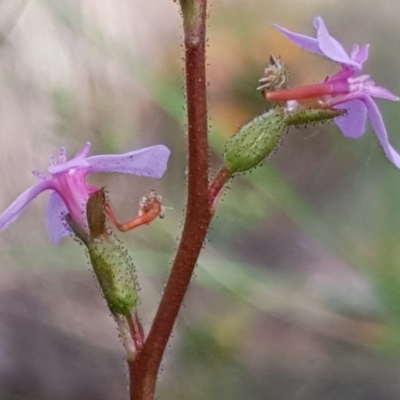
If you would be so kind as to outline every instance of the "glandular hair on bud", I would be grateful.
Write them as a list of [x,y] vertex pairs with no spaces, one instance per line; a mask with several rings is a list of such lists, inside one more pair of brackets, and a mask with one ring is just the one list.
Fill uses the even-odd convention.
[[247,171],[255,167],[263,161],[276,148],[283,133],[287,125],[285,118],[285,114],[283,108],[277,107],[255,118],[240,128],[238,132],[230,139],[226,145],[224,155],[223,153],[224,163],[227,170],[232,173],[243,172]]
[[136,307],[137,299],[136,279],[134,273],[134,266],[126,248],[115,236],[111,234],[91,239],[87,242],[87,246],[92,266],[106,301],[110,309],[113,313],[125,315],[129,313]]
[[293,110],[287,111],[285,113],[285,121],[288,126],[297,126],[310,124],[314,123],[318,123],[331,120],[337,117],[344,115],[347,111],[344,109],[334,109],[322,108],[308,109],[298,108]]

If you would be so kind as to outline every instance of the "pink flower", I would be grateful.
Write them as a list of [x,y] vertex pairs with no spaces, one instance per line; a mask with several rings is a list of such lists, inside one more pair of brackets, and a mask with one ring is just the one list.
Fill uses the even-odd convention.
[[46,228],[51,241],[55,246],[59,243],[62,237],[72,233],[63,216],[69,213],[73,220],[87,232],[86,209],[86,204],[90,195],[99,189],[95,186],[87,184],[85,179],[88,174],[99,172],[111,172],[124,173],[155,178],[160,178],[165,172],[170,152],[166,146],[158,145],[118,155],[102,155],[87,157],[91,146],[89,141],[71,160],[67,160],[65,147],[60,149],[58,162],[50,156],[51,165],[47,169],[49,175],[44,175],[34,171],[33,173],[40,181],[32,186],[20,195],[0,216],[0,230],[4,229],[17,219],[27,205],[38,195],[47,189],[51,191],[47,204],[46,217]]
[[330,35],[321,17],[316,17],[313,22],[317,32],[316,38],[292,32],[277,25],[272,25],[298,46],[308,51],[322,55],[340,64],[341,68],[339,72],[326,78],[323,82],[317,84],[262,93],[266,99],[272,101],[285,101],[288,110],[301,107],[346,109],[347,113],[343,116],[335,118],[335,122],[345,137],[358,138],[365,132],[365,128],[367,116],[388,158],[396,167],[400,169],[400,156],[390,144],[382,116],[373,98],[376,97],[396,101],[400,99],[387,89],[377,85],[368,75],[356,75],[361,71],[363,64],[368,58],[369,45],[360,46],[354,45],[349,55],[340,43]]

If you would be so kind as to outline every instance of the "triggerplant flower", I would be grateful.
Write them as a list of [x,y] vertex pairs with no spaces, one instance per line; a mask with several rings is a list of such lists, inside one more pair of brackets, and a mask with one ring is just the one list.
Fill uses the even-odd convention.
[[400,169],[400,156],[389,143],[387,132],[380,112],[372,97],[379,97],[394,101],[400,100],[387,89],[376,85],[369,75],[362,75],[356,76],[367,59],[369,45],[359,46],[355,44],[349,55],[338,41],[330,35],[321,17],[315,17],[313,23],[317,31],[316,38],[292,32],[277,25],[272,25],[298,46],[310,52],[320,54],[341,65],[340,71],[317,84],[273,91],[263,91],[264,96],[268,101],[285,102],[288,110],[299,108],[317,108],[346,109],[347,113],[343,116],[335,118],[335,122],[346,137],[359,138],[365,131],[366,120],[367,116],[388,158],[396,167]]
[[31,200],[47,189],[51,191],[47,204],[46,215],[46,226],[49,237],[53,244],[57,245],[63,236],[70,234],[71,230],[63,217],[68,213],[75,223],[88,233],[88,229],[86,217],[86,205],[90,195],[99,190],[97,187],[86,183],[85,179],[88,174],[99,172],[115,172],[155,178],[159,178],[164,174],[170,152],[165,145],[157,145],[122,154],[112,155],[100,155],[87,157],[91,146],[89,141],[71,160],[67,160],[65,147],[60,149],[58,162],[54,157],[50,157],[50,165],[47,169],[48,175],[43,175],[34,170],[33,175],[40,180],[24,192],[0,215],[0,230],[6,229],[21,213]]

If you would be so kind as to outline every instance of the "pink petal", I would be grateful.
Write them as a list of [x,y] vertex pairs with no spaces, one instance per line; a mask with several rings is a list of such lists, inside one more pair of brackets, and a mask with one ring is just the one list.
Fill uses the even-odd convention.
[[367,94],[371,96],[376,97],[387,99],[393,101],[398,101],[399,97],[390,92],[388,89],[375,85],[371,86],[366,87]]
[[369,47],[369,43],[365,45],[360,47],[358,45],[354,45],[351,54],[351,59],[360,64],[361,65],[368,59]]
[[112,172],[123,173],[156,178],[160,178],[164,173],[166,169],[170,151],[166,146],[162,145],[153,146],[130,152],[122,154],[110,155],[101,155],[89,157],[86,160],[90,167],[90,172]]
[[389,142],[388,135],[380,112],[377,106],[371,98],[365,95],[364,102],[367,108],[370,122],[376,134],[378,139],[382,146],[387,157],[396,167],[400,169],[400,156],[397,151],[393,148]]
[[67,235],[72,234],[72,232],[64,218],[68,213],[67,207],[66,207],[64,202],[57,192],[53,191],[50,195],[47,203],[46,212],[46,227],[49,238],[53,245],[57,246],[62,238]]
[[52,182],[48,180],[42,181],[34,185],[21,194],[0,216],[0,230],[4,229],[17,219],[27,205],[37,196],[44,191],[52,188]]
[[62,163],[51,164],[47,169],[48,172],[53,175],[60,173],[65,172],[71,169],[82,169],[80,170],[86,169],[90,166],[89,165],[86,158],[76,157],[75,157],[70,160],[66,161]]
[[323,54],[320,49],[318,44],[318,40],[312,37],[292,32],[276,24],[272,24],[272,26],[286,36],[290,40],[300,47],[307,51],[320,54]]
[[86,142],[84,146],[76,153],[74,158],[86,158],[91,148],[91,144],[90,142]]
[[347,113],[340,117],[335,118],[335,123],[341,130],[344,136],[352,138],[358,138],[365,132],[365,128],[367,115],[367,109],[363,102],[359,100],[353,100],[342,104],[335,106],[335,108],[340,109],[346,109]]
[[356,66],[359,70],[361,68],[359,64],[351,59],[340,43],[330,35],[321,17],[315,17],[314,20],[314,25],[317,29],[317,35],[319,47],[322,53],[328,58],[341,64]]

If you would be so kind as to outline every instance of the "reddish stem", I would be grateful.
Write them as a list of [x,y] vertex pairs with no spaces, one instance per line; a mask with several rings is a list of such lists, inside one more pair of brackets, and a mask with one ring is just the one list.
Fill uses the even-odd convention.
[[205,40],[206,0],[193,0],[193,13],[189,16],[184,14],[184,35],[186,78],[186,88],[188,123],[188,191],[186,216],[181,239],[169,277],[158,309],[146,341],[142,349],[134,360],[129,361],[130,385],[130,400],[153,400],[154,396],[156,381],[161,361],[184,297],[191,279],[194,268],[203,244],[212,215],[209,207],[208,192],[208,158],[207,125],[206,83],[205,66]]

